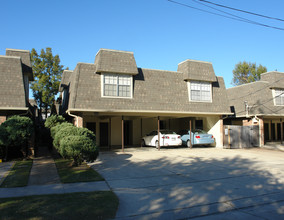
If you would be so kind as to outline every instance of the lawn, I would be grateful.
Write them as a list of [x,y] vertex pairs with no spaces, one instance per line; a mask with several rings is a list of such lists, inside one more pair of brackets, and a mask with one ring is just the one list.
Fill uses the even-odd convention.
[[85,163],[77,167],[73,166],[72,165],[72,160],[64,159],[60,158],[62,159],[55,159],[55,163],[62,183],[66,183],[83,182],[98,181],[102,181],[104,180],[96,171],[91,168]]
[[0,207],[1,219],[9,220],[12,219],[63,219],[110,219],[114,218],[119,204],[118,199],[114,193],[110,191],[99,191],[95,192],[62,194],[52,195],[35,196],[0,199]]
[[11,170],[8,175],[3,182],[0,187],[4,188],[13,187],[18,187],[27,186],[29,178],[29,176],[33,161],[31,160],[26,160],[24,161],[18,161],[16,162]]

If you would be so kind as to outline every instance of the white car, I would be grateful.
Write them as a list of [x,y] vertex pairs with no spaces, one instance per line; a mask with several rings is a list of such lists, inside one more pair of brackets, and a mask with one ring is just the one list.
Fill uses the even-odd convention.
[[[160,147],[165,146],[181,146],[182,144],[181,136],[172,131],[168,130],[160,130]],[[155,146],[157,149],[158,147],[158,131],[156,130],[151,132],[144,137],[142,139],[142,146]]]

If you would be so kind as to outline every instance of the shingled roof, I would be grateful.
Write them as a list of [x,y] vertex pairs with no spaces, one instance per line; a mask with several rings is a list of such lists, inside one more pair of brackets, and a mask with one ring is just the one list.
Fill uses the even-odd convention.
[[26,50],[12,49],[6,49],[6,56],[10,56],[19,57],[21,58],[22,67],[23,71],[23,73],[28,75],[29,76],[29,80],[31,81],[35,80],[33,78],[33,74],[32,69],[30,57],[30,51]]
[[135,59],[133,53],[134,52],[120,51],[105,49],[100,49],[96,56],[95,61],[95,63],[96,67],[95,72],[116,73],[134,75],[138,74],[138,72]]
[[0,109],[22,109],[27,107],[26,101],[24,84],[22,66],[21,58],[19,57],[5,56],[0,55],[0,79],[1,77],[0,84]]
[[187,80],[192,81],[190,80],[196,81],[194,80],[201,81],[214,82],[216,81],[216,77],[214,71],[212,63],[208,62],[192,60],[187,59],[189,60],[184,61],[179,64],[178,65],[178,71],[184,73],[184,80]]
[[229,101],[234,110],[237,117],[246,117],[245,104],[245,100],[249,107],[249,116],[259,115],[258,116],[262,115],[271,116],[284,115],[284,110],[283,106],[275,106],[273,97],[272,92],[272,88],[284,88],[284,73],[278,72],[268,72],[270,73],[265,73],[261,75],[261,80],[256,82],[245,84],[231,88],[227,89]]
[[59,87],[59,91],[62,92],[64,87],[68,86],[70,82],[71,74],[72,76],[73,71],[69,70],[64,70],[62,74],[61,82],[60,83]]
[[[212,102],[189,102],[187,83],[184,79],[184,73],[180,72],[148,69],[140,68],[136,69],[138,74],[133,77],[133,98],[119,98],[101,97],[101,75],[94,72],[99,72],[98,69],[97,64],[78,63],[72,74],[71,73],[69,91],[70,95],[68,109],[70,111],[117,112],[135,112],[137,115],[140,112],[164,112],[182,114],[219,115],[226,114],[230,114],[230,110],[223,78],[214,76],[214,81],[212,84]],[[204,81],[213,81],[212,77],[211,79]],[[107,70],[107,61],[105,64]]]

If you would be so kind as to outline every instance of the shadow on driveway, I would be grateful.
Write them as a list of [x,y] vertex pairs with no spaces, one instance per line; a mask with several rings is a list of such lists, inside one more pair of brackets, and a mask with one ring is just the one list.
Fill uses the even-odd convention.
[[[96,170],[105,178],[111,188],[119,197],[120,205],[115,218],[120,219],[173,219],[190,218],[210,215],[212,218],[216,214],[225,213],[228,219],[233,217],[255,219],[263,218],[274,219],[284,218],[284,195],[283,191],[284,175],[284,162],[281,162],[281,157],[273,157],[271,162],[267,160],[263,161],[258,159],[260,152],[210,149],[198,149],[194,150],[184,149],[175,150],[170,149],[162,151],[144,151],[124,153],[114,152],[102,153],[99,158],[92,166]],[[279,168],[275,170],[275,162]]]

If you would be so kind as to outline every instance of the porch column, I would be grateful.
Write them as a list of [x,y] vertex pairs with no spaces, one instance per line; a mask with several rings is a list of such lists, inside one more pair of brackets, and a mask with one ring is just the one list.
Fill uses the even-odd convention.
[[263,146],[265,144],[264,141],[264,120],[261,118],[259,118],[259,140],[260,146]]
[[[142,128],[143,122],[142,123],[143,119],[141,118],[140,123],[140,135],[142,139],[143,136]],[[142,140],[141,141],[141,148],[142,146]]]
[[83,126],[83,118],[79,116],[77,116],[77,122],[76,126],[82,128]]
[[224,128],[222,116],[220,118],[220,143],[222,148],[224,148]]
[[192,139],[194,136],[192,134],[192,122],[190,119],[189,123],[190,137],[190,150],[192,147]]
[[122,125],[121,123],[122,131],[122,152],[124,152],[124,118],[122,115]]
[[158,150],[160,150],[160,118],[158,115]]

